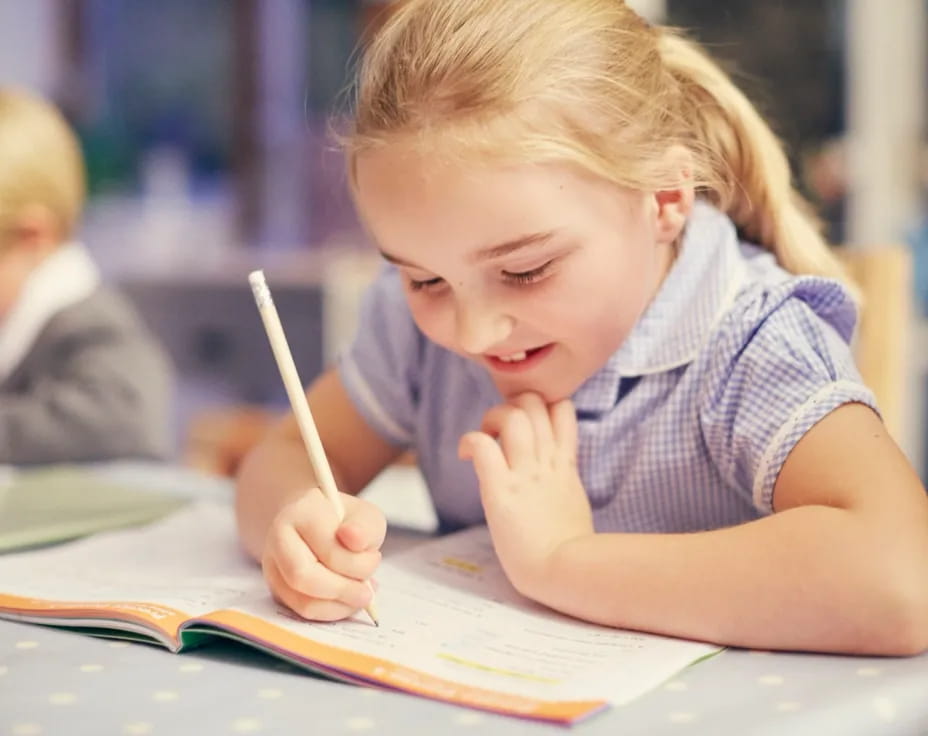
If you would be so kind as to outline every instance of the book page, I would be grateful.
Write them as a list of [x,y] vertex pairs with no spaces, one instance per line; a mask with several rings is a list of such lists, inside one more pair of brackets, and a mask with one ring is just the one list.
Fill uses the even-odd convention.
[[69,544],[11,555],[0,555],[0,610],[4,604],[3,593],[20,597],[73,603],[144,602],[172,608],[190,617],[233,605],[241,599],[267,594],[260,571],[236,545],[234,524],[229,507],[202,502],[147,527],[103,533]]
[[605,627],[566,617],[523,598],[512,588],[497,561],[487,528],[480,527],[431,541],[384,561],[376,576],[378,584],[377,603],[380,627],[373,626],[362,611],[350,620],[332,624],[311,623],[297,619],[267,598],[239,602],[237,608],[318,642],[359,652],[453,682],[530,698],[549,700],[601,700],[615,704],[626,701],[667,679],[691,662],[720,650],[715,646]]
[[385,560],[377,574],[380,627],[374,627],[363,612],[346,621],[329,624],[306,622],[278,605],[267,591],[259,567],[240,552],[230,507],[199,503],[145,529],[107,533],[58,548],[0,557],[0,610],[9,604],[4,595],[57,601],[106,603],[118,601],[170,607],[244,637],[255,639],[271,650],[348,679],[370,681],[471,705],[491,692],[534,701],[622,703],[642,693],[694,661],[719,650],[713,646],[603,627],[565,617],[522,598],[508,583],[495,557],[487,529],[482,527],[431,540]]

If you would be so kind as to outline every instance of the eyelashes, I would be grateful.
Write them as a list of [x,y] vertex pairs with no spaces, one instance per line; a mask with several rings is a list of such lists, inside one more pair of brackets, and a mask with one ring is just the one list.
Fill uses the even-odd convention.
[[522,285],[531,284],[545,276],[555,261],[552,259],[533,269],[521,272],[513,272],[503,271],[502,275],[507,282]]
[[[535,268],[519,272],[502,271],[501,276],[505,283],[516,286],[525,286],[535,283],[547,275],[556,260],[552,259]],[[432,291],[442,286],[445,281],[441,278],[437,277],[425,280],[408,279],[409,288],[414,292]]]
[[410,278],[408,278],[409,287],[412,291],[417,292],[430,290],[440,285],[444,281],[440,278],[436,278],[425,280],[417,280]]

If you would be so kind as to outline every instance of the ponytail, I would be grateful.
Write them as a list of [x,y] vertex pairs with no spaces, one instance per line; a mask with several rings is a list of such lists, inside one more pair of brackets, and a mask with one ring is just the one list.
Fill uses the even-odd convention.
[[821,226],[811,207],[793,186],[788,160],[778,139],[750,102],[721,69],[695,44],[669,29],[662,29],[658,45],[663,63],[680,89],[682,101],[681,114],[691,130],[693,151],[706,160],[707,198],[728,214],[745,238],[770,250],[784,268],[793,273],[805,273],[845,279],[843,269],[821,234]]

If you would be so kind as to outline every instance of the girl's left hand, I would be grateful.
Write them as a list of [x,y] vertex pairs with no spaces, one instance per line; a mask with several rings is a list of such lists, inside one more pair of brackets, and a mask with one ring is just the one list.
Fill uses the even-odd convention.
[[574,407],[568,399],[548,406],[538,394],[527,393],[487,411],[480,431],[465,434],[459,442],[459,457],[472,461],[479,480],[482,503],[497,555],[511,583],[524,595],[537,599],[539,588],[546,583],[549,564],[560,546],[573,539],[594,533],[591,508],[577,470],[577,425]]

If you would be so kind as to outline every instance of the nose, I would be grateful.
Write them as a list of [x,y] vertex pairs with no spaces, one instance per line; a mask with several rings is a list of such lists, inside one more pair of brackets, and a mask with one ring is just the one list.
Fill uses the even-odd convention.
[[456,304],[455,323],[458,346],[464,351],[471,354],[479,354],[487,352],[491,347],[506,340],[512,331],[514,319],[488,300],[478,298],[467,300],[458,300]]

